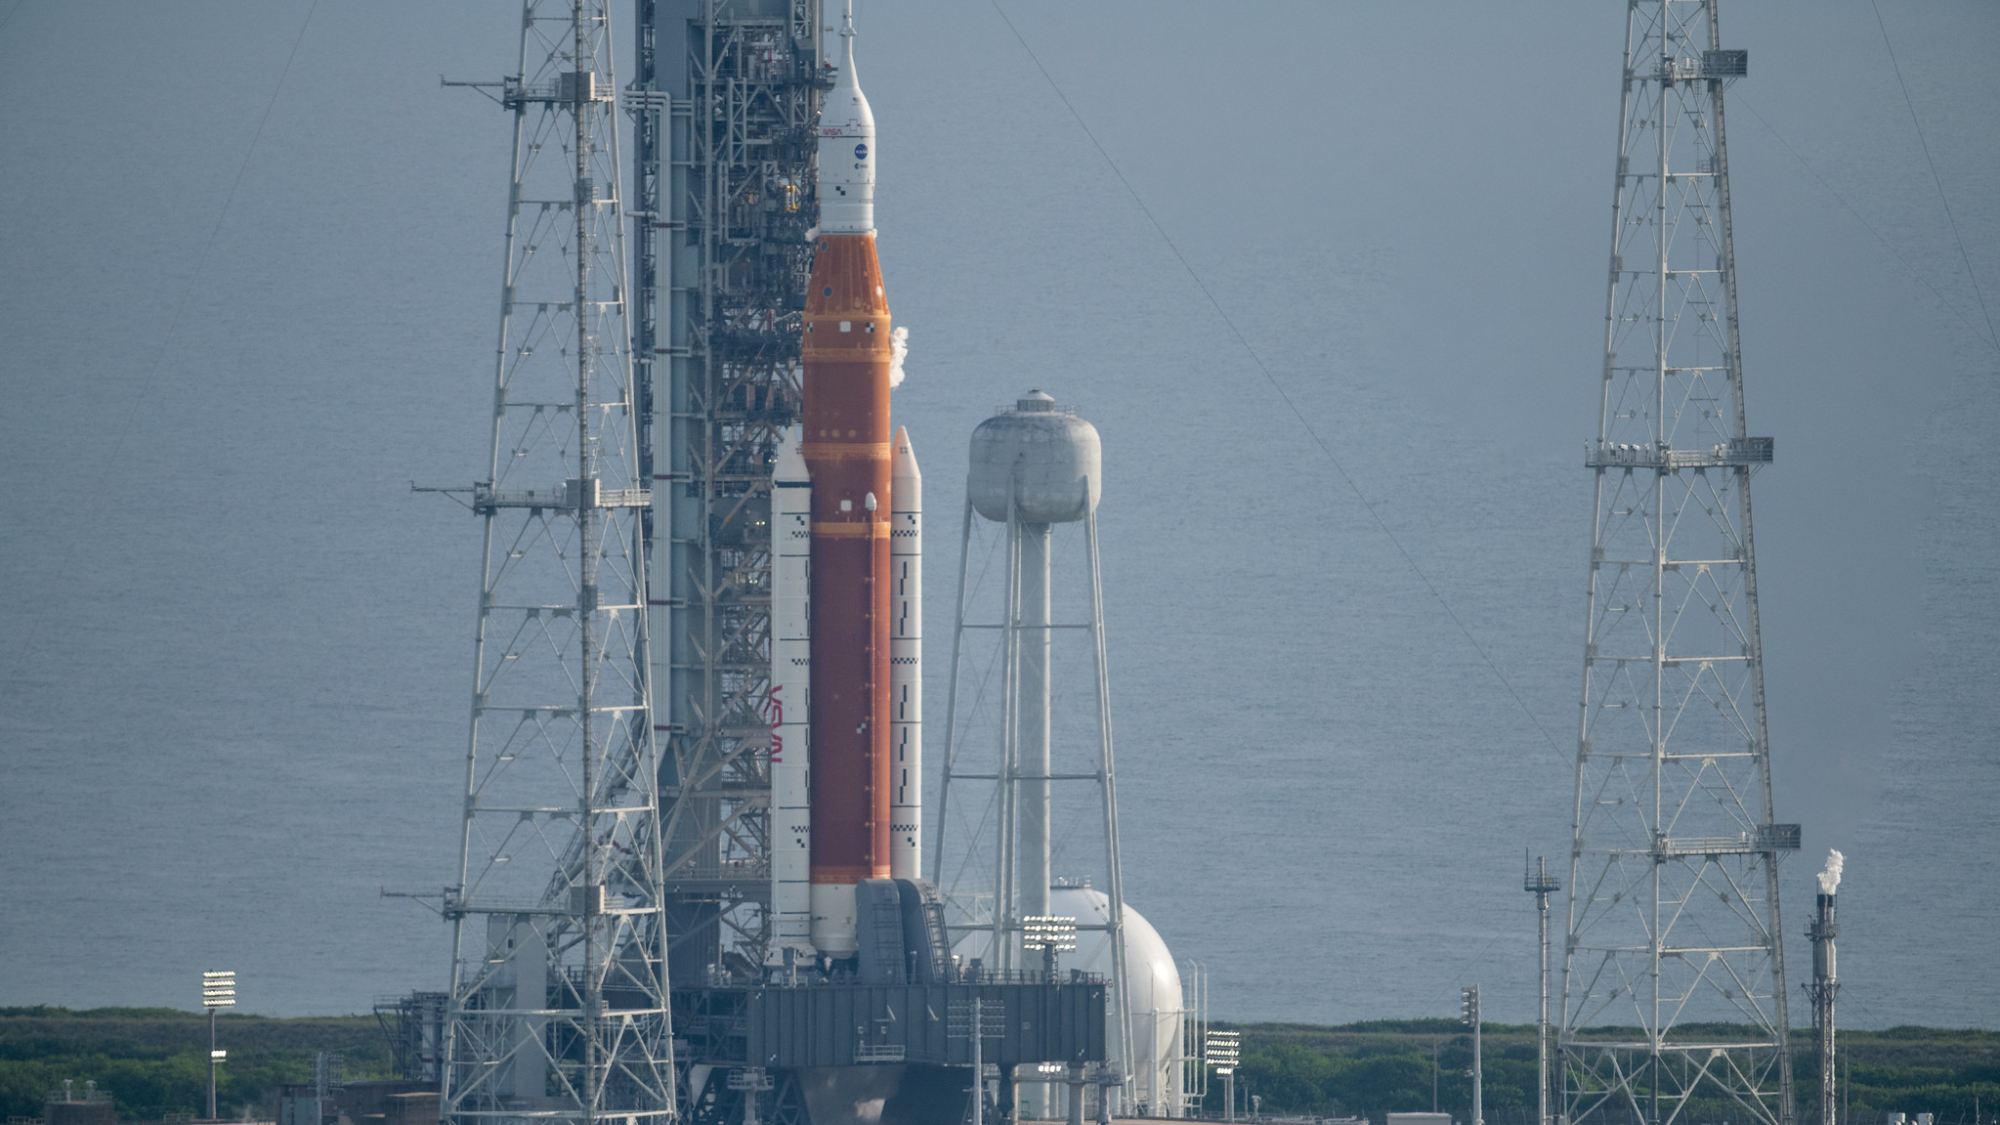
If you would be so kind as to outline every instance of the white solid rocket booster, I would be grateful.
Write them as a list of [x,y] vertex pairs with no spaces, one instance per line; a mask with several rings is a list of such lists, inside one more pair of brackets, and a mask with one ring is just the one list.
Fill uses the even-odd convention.
[[891,568],[891,867],[893,878],[919,879],[921,864],[922,747],[921,742],[922,653],[921,648],[922,580],[922,479],[907,432],[899,426],[892,447],[891,528],[890,534]]
[[782,438],[773,477],[772,510],[773,574],[770,765],[772,790],[772,867],[773,961],[790,945],[810,959],[810,836],[808,719],[810,668],[810,481],[801,449],[802,433],[795,427]]

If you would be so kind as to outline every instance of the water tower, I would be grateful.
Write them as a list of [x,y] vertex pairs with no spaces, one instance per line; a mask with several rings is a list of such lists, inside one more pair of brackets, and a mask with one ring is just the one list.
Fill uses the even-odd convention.
[[[1181,999],[1178,973],[1159,935],[1124,904],[1118,837],[1096,518],[1101,489],[1101,447],[1095,427],[1039,390],[978,425],[972,436],[947,710],[945,759],[931,863],[934,881],[962,908],[955,920],[955,949],[1000,970],[1033,972],[1044,967],[1040,955],[1022,953],[1022,936],[1030,920],[1060,915],[1077,919],[1078,952],[1061,967],[1103,973],[1111,981],[1113,1053],[1128,1108],[1143,1101],[1152,1112],[1180,1112]],[[1052,868],[1052,794],[1056,783],[1094,783],[1104,868],[1102,890],[1059,883]],[[1052,736],[1053,640],[1080,638],[1088,653],[1090,692],[1064,691],[1062,697],[1091,699],[1095,751],[1087,760],[1057,762]],[[975,518],[1004,527],[1004,574],[996,612],[969,613],[967,580]],[[1085,568],[1082,621],[1055,620],[1052,595],[1054,525],[1082,524]],[[968,648],[996,635],[1000,692],[997,762],[975,761],[992,742],[967,737],[993,734],[991,721],[969,714],[981,689],[961,683]],[[1071,1099],[1081,1096],[1086,1075],[1052,1073],[1022,1090],[1027,1110],[1053,1111],[1057,1084],[1069,1083]],[[949,818],[956,807],[962,820],[953,830]],[[1088,839],[1081,824],[1071,839]]]

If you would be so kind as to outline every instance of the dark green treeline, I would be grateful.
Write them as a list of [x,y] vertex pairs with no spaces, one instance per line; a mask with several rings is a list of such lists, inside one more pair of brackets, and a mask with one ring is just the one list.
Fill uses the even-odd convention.
[[[1379,1125],[1387,1112],[1432,1109],[1435,1052],[1436,1107],[1464,1122],[1470,1107],[1471,1036],[1454,1020],[1368,1022],[1333,1027],[1275,1024],[1241,1024],[1244,1050],[1239,1087],[1262,1098],[1263,1112],[1368,1117]],[[39,1007],[0,1010],[0,1114],[40,1117],[44,1097],[70,1078],[80,1090],[89,1079],[114,1097],[121,1117],[132,1121],[199,1112],[205,1106],[207,1026],[202,1015],[165,1009],[99,1009],[79,1012]],[[1899,1028],[1877,1032],[1842,1032],[1841,1044],[1850,1075],[1848,1125],[1879,1125],[1885,1112],[1934,1113],[1939,1125],[1972,1125],[1976,1106],[1982,1122],[2000,1121],[2000,1032]],[[230,1052],[219,1078],[219,1105],[224,1117],[274,1117],[278,1085],[308,1080],[315,1051],[341,1052],[351,1079],[391,1077],[392,1060],[373,1016],[274,1019],[231,1014],[220,1019],[219,1044]],[[1485,1114],[1488,1125],[1532,1125],[1536,1068],[1533,1027],[1484,1025]],[[1804,1097],[1815,1088],[1809,1034],[1795,1036],[1797,1086]],[[1220,1082],[1213,1083],[1208,1104],[1221,1111]],[[1802,1122],[1815,1118],[1808,1100],[1799,1107]]]
[[[40,1118],[45,1097],[69,1078],[79,1092],[90,1079],[114,1098],[121,1119],[157,1120],[171,1114],[202,1115],[206,1107],[208,1024],[203,1015],[166,1009],[101,1009],[73,1012],[58,1007],[0,1008],[0,1114]],[[341,1052],[350,1079],[391,1077],[390,1049],[373,1016],[278,1019],[226,1014],[218,1020],[217,1044],[229,1054],[218,1072],[218,1111],[224,1118],[275,1118],[278,1085],[309,1080],[317,1051]]]
[[[1281,1024],[1242,1024],[1243,1059],[1237,1087],[1262,1097],[1263,1112],[1367,1117],[1380,1125],[1386,1112],[1431,1111],[1435,1079],[1436,1108],[1463,1123],[1470,1117],[1472,1036],[1457,1020],[1366,1022],[1333,1027]],[[1886,1112],[1935,1113],[1938,1125],[1963,1125],[2000,1120],[2000,1032],[1903,1027],[1884,1031],[1840,1033],[1849,1125],[1880,1125]],[[1484,1115],[1488,1125],[1534,1125],[1537,1065],[1533,1026],[1483,1024]],[[1794,1063],[1801,1121],[1816,1120],[1816,1064],[1809,1031],[1794,1034]],[[1212,1079],[1207,1105],[1221,1113],[1221,1083]],[[1741,1113],[1722,1110],[1715,1121],[1740,1120]],[[1710,1115],[1695,1113],[1692,1121],[1705,1123]]]

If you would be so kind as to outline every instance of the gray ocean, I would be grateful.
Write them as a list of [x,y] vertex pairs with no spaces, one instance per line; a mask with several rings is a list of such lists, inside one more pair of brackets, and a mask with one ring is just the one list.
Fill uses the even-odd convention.
[[[891,303],[913,349],[895,407],[923,462],[931,500],[928,698],[940,719],[967,435],[998,404],[1039,386],[1099,426],[1106,460],[1101,536],[1128,896],[1180,956],[1207,964],[1221,1017],[1322,1022],[1455,1014],[1459,985],[1482,983],[1489,1018],[1525,1022],[1534,1010],[1534,916],[1519,881],[1523,853],[1566,854],[1591,496],[1580,444],[1594,432],[1624,5],[860,1],[861,77],[879,119],[881,251]],[[418,903],[380,892],[436,890],[455,870],[479,542],[472,516],[409,485],[468,484],[484,461],[510,130],[499,108],[437,79],[495,79],[512,67],[519,12],[510,4],[14,1],[0,25],[0,1004],[196,1006],[199,970],[234,968],[245,1010],[274,1014],[363,1012],[376,997],[447,983],[447,929]],[[1776,435],[1778,460],[1754,485],[1778,819],[1803,823],[1806,849],[1785,868],[1784,926],[1796,967],[1818,859],[1844,850],[1842,1016],[1853,1025],[1995,1025],[2000,872],[1991,859],[2000,771],[2000,350],[1983,307],[2000,305],[2000,12],[1976,2],[1787,4],[1725,0],[1724,38],[1751,54],[1728,121],[1751,433]]]

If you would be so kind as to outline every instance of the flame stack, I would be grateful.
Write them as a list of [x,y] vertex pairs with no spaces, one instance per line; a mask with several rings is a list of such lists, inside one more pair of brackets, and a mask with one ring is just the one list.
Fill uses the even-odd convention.
[[1819,1064],[1819,1125],[1836,1125],[1835,1046],[1835,997],[1839,987],[1836,968],[1836,894],[1845,860],[1840,851],[1832,850],[1823,873],[1818,874],[1817,915],[1806,931],[1814,950],[1814,981],[1806,987],[1813,1005],[1815,1040]]

